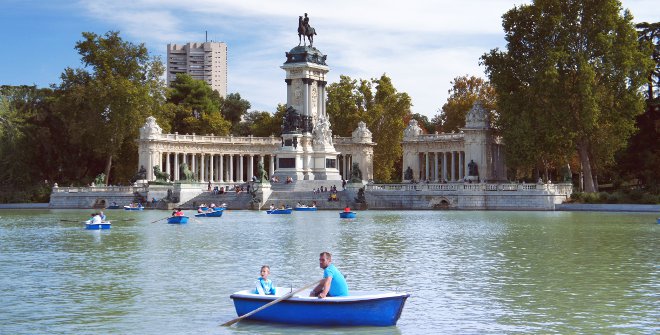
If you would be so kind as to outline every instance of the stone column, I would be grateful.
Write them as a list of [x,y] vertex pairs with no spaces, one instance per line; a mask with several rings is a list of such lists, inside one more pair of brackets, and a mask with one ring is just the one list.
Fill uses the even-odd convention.
[[243,154],[239,154],[238,169],[238,182],[242,182],[241,183],[244,181],[243,170],[243,158],[244,158]]
[[274,174],[275,168],[274,170],[275,164],[275,156],[271,154],[270,157],[269,174],[269,176],[267,177],[271,178]]
[[219,164],[218,171],[218,181],[220,182],[224,182],[225,178],[224,177],[224,155],[220,153],[218,163]]
[[287,100],[285,101],[289,102],[293,100],[292,98],[292,94],[291,89],[292,79],[285,79],[285,81],[287,85]]
[[456,181],[456,153],[457,152],[453,151],[451,153],[451,179],[452,181]]
[[325,87],[327,83],[326,81],[320,81],[319,83],[320,89],[319,87],[320,91],[319,97],[320,95],[319,101],[320,105],[319,112],[320,113],[327,118],[325,100],[326,102],[326,94]]
[[228,182],[232,182],[234,181],[233,176],[234,178],[233,160],[233,154],[229,154],[228,169]]
[[205,177],[206,173],[205,168],[205,156],[207,156],[203,153],[201,154],[200,155],[200,174],[199,172],[200,179],[199,177],[200,182],[205,182],[206,178]]
[[446,180],[447,180],[447,154],[448,153],[444,152],[442,154],[443,165],[442,172],[442,177],[443,181]]
[[196,169],[196,154],[192,153],[190,159],[191,157],[191,170],[193,173],[193,178],[195,178],[197,170]]
[[458,154],[459,158],[458,171],[459,179],[463,179],[464,177],[464,157],[463,152],[459,151]]
[[249,154],[248,168],[248,172],[247,179],[251,181],[253,176],[255,175],[254,172],[254,156],[253,154]]
[[173,174],[171,170],[170,155],[172,154],[168,152],[166,154],[166,171],[170,176],[170,180],[173,180]]
[[439,181],[439,159],[438,152],[434,152],[434,181],[437,182]]
[[214,170],[214,158],[213,160],[214,155],[212,153],[209,157],[209,170],[210,168],[209,175],[209,181],[213,182],[215,181]]
[[425,152],[425,178],[427,181],[431,179],[429,178],[430,168],[430,154],[427,150],[427,152]]
[[173,177],[173,181],[178,181],[179,179],[179,153],[174,153],[174,162]]
[[303,88],[303,111],[302,115],[307,116],[309,115],[309,107],[310,97],[309,90],[310,86],[309,84],[311,80],[307,78],[302,78]]

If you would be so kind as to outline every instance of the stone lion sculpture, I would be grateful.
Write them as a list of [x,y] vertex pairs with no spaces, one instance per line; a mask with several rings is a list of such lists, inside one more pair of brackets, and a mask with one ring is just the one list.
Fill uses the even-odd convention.
[[155,177],[156,177],[156,181],[162,181],[164,182],[169,181],[169,173],[165,172],[162,172],[160,167],[159,165],[155,165],[153,168]]
[[184,163],[180,165],[180,174],[181,180],[190,181],[194,181],[194,177],[193,173],[188,166],[187,163]]

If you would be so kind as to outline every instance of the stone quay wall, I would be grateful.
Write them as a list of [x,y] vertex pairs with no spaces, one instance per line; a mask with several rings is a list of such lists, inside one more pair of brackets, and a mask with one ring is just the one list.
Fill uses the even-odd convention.
[[[348,204],[355,208],[366,209],[465,210],[556,210],[557,206],[569,198],[572,191],[572,184],[488,184],[484,183],[412,184],[348,184],[346,190],[340,192],[341,206]],[[185,203],[204,193],[204,183],[181,184],[171,185],[151,185],[127,187],[67,187],[53,188],[49,208],[87,208],[108,206],[114,202],[122,206],[135,201],[136,194],[149,200],[166,198],[170,189],[171,196],[178,200],[178,205]],[[359,191],[364,186],[366,204],[355,203]],[[303,195],[309,195],[310,190],[291,195],[289,200],[304,199]],[[277,194],[282,195],[269,192],[263,195],[263,204],[273,202],[270,198]],[[234,207],[234,209],[250,209],[246,204],[245,208]],[[237,207],[245,202],[234,202]],[[233,201],[228,198],[222,198],[229,202]]]
[[368,208],[373,209],[446,209],[469,210],[555,210],[556,206],[569,198],[572,192],[572,184],[493,184],[479,183],[475,184],[457,183],[447,184],[370,184],[365,186],[365,192]]

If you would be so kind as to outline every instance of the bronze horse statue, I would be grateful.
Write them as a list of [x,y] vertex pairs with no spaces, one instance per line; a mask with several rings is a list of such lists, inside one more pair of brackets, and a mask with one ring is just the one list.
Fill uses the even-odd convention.
[[317,35],[314,28],[303,22],[303,17],[299,16],[298,34],[299,36],[299,45],[304,42],[306,43],[305,36],[309,41],[310,47],[312,47],[313,43],[313,35]]

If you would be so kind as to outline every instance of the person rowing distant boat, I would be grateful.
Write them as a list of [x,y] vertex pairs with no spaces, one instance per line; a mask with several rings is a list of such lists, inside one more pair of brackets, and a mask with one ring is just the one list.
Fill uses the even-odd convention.
[[321,298],[343,296],[348,296],[349,294],[348,286],[343,275],[332,263],[332,255],[328,252],[320,252],[319,264],[322,269],[324,269],[323,280],[311,291],[310,296],[315,296]]

